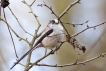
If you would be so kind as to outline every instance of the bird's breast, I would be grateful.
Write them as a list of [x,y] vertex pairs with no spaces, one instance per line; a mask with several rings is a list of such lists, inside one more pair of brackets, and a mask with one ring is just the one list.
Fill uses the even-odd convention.
[[53,33],[52,33],[48,36],[43,39],[42,42],[43,46],[46,48],[50,48],[50,49],[55,47],[59,45],[63,38],[64,34],[62,30],[54,30]]

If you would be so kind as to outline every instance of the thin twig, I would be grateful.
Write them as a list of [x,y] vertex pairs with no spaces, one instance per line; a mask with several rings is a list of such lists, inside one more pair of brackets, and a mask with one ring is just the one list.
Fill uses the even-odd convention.
[[77,25],[83,25],[87,23],[88,23],[89,20],[88,20],[85,22],[80,24],[70,23],[66,22],[62,22],[62,23],[72,25],[74,27]]
[[[51,14],[54,14],[58,19],[58,15],[56,15],[56,14],[53,10],[51,6],[49,7],[43,0],[44,4],[43,5],[49,9],[51,10]],[[39,4],[38,6],[40,6]]]
[[83,30],[71,36],[74,37],[82,33],[87,30],[92,28],[96,29],[96,27],[97,27],[106,23],[106,22],[102,22],[104,23],[101,23],[97,25],[89,27],[87,24],[87,28],[86,28]]
[[8,7],[12,14],[14,16],[18,23],[21,28],[22,28],[24,32],[32,36],[33,36],[33,35],[29,33],[23,28],[18,19],[13,12],[9,6]]
[[36,0],[34,0],[30,6],[32,6]]
[[[28,6],[31,12],[29,13],[32,13],[34,17],[37,21],[38,22],[38,26],[36,30],[35,29],[34,37],[32,39],[30,46],[30,48],[32,48],[36,38],[41,34],[37,35],[39,34],[37,34],[39,29],[41,25],[37,17],[39,17],[35,14],[34,13],[30,5],[24,0],[22,2]],[[27,62],[26,63],[26,67],[28,67],[30,63],[31,56],[32,52],[28,54]],[[32,4],[33,4],[33,3],[32,2]]]
[[68,7],[59,15],[59,19],[63,17],[70,9],[72,7],[78,3],[80,3],[80,0],[77,0],[72,3],[70,3]]
[[[10,34],[13,45],[15,52],[16,57],[18,58],[18,57],[15,45],[11,32],[8,24],[7,25],[8,29]],[[3,7],[4,18],[6,23],[7,23],[7,22],[4,9]]]
[[0,18],[3,22],[7,24],[14,34],[19,38],[21,39],[19,40],[23,40],[29,44],[31,43],[28,41],[28,40],[21,37],[15,32],[12,28],[4,19]]
[[28,6],[31,12],[29,13],[32,13],[36,20],[37,20],[39,26],[40,25],[41,25],[37,17],[39,16],[35,15],[30,5],[28,5],[28,4],[25,0],[21,1]]

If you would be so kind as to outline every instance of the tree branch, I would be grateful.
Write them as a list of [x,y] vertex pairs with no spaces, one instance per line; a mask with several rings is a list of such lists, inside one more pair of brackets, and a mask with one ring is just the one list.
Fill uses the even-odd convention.
[[86,21],[86,22],[78,24],[74,23],[63,22],[61,23],[72,25],[74,27],[76,27],[78,25],[83,25],[87,23],[88,23],[89,20]]
[[79,60],[75,60],[77,61],[75,62],[70,64],[60,65],[55,64],[57,65],[53,65],[41,64],[36,64],[36,66],[42,66],[55,67],[65,67],[69,66],[80,65],[80,64],[85,65],[85,63],[87,63],[97,59],[105,56],[106,54],[106,52],[105,52],[101,54],[92,58],[86,60],[81,62],[77,62]]
[[32,6],[35,2],[37,0],[34,0],[30,6]]
[[17,21],[19,25],[23,30],[24,32],[32,36],[33,36],[33,35],[27,32],[21,25],[18,19],[13,12],[9,6],[8,7],[9,9],[12,14]]
[[[32,39],[31,43],[30,48],[32,48],[36,38],[40,36],[41,32],[40,34],[37,34],[39,29],[41,25],[37,17],[39,16],[35,15],[31,7],[35,1],[35,0],[34,1],[30,6],[26,1],[26,0],[21,1],[28,6],[31,12],[29,13],[32,13],[34,17],[37,21],[38,22],[38,26],[36,30],[35,29],[34,37]],[[26,67],[28,67],[30,63],[31,56],[32,52],[30,53],[29,53],[26,64]]]
[[104,23],[101,23],[97,25],[89,27],[87,24],[87,28],[86,28],[83,30],[71,36],[73,37],[77,36],[87,30],[92,28],[95,29],[97,28],[95,27],[97,27],[106,23],[106,22],[102,22]]
[[69,6],[60,14],[59,19],[63,17],[70,9],[71,8],[78,3],[80,3],[81,0],[77,0],[74,2],[69,4]]
[[1,20],[9,26],[9,27],[15,35],[19,38],[21,39],[19,40],[23,40],[29,44],[31,43],[26,39],[23,38],[18,35],[12,28],[4,19],[0,18],[0,20]]

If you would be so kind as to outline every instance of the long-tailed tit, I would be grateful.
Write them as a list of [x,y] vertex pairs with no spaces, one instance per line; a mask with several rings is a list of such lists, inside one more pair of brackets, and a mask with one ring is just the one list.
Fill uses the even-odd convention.
[[15,62],[11,68],[9,69],[11,69],[17,64],[25,57],[31,52],[35,49],[39,47],[42,47],[51,49],[58,46],[62,40],[64,36],[63,27],[62,27],[57,19],[53,19],[55,20],[51,20],[45,29],[43,30],[41,35],[38,40],[32,48],[24,54],[21,58],[16,61],[18,62]]

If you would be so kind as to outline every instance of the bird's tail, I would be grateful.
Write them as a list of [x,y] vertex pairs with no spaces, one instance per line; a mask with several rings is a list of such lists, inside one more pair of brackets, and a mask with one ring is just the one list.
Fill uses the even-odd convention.
[[33,47],[28,51],[19,59],[18,58],[17,62],[14,63],[10,69],[11,69],[17,64],[25,57],[31,52],[38,47],[39,47],[40,43],[38,45]]

